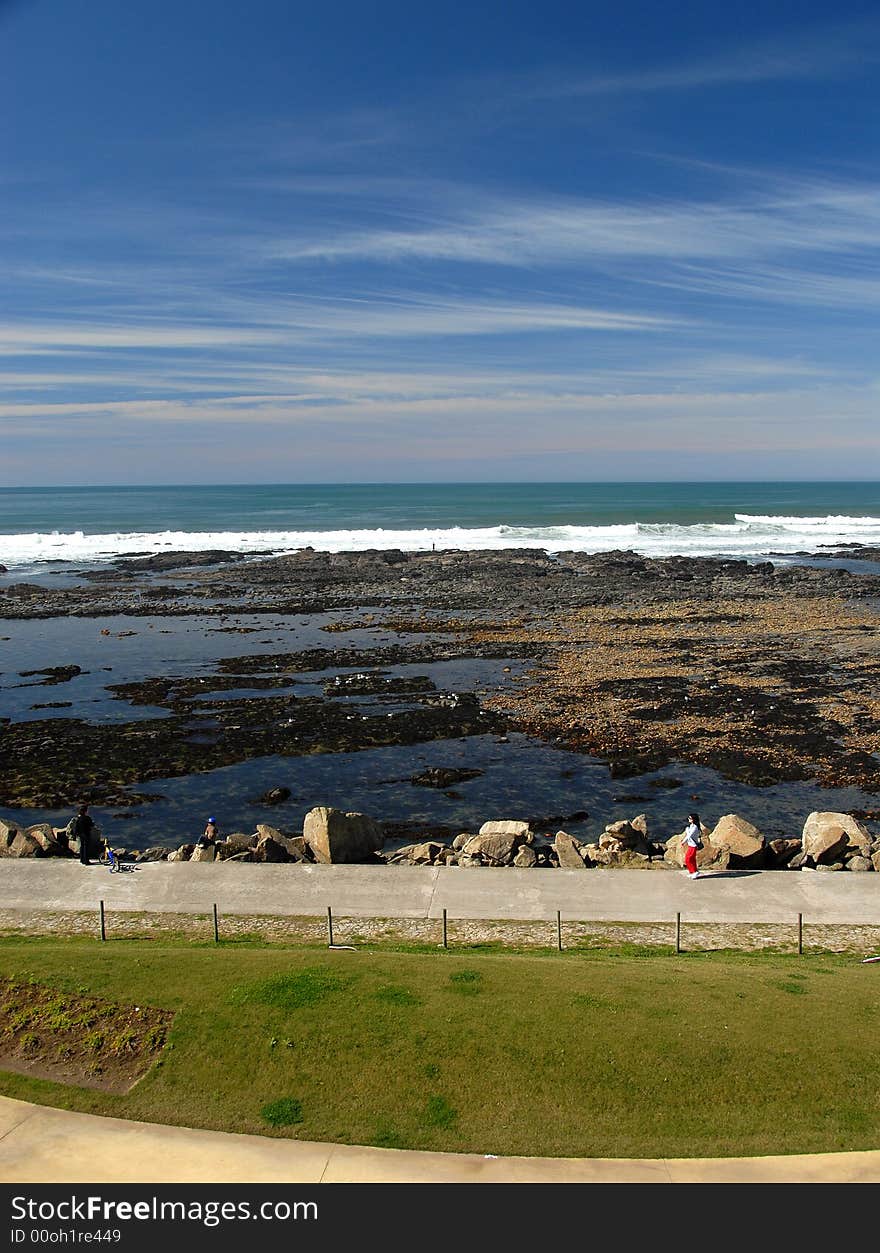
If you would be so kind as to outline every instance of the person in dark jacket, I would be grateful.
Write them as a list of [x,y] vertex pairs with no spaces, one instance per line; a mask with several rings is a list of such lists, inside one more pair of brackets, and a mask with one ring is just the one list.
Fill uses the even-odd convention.
[[68,837],[79,840],[79,857],[81,864],[92,865],[89,855],[91,850],[92,834],[95,827],[95,823],[88,813],[88,805],[84,804],[79,807],[76,815],[67,828]]

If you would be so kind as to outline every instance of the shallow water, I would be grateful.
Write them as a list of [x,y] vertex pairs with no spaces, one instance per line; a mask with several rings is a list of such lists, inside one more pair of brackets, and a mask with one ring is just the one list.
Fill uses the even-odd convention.
[[[763,790],[727,781],[711,770],[679,764],[639,777],[611,780],[606,763],[512,733],[506,740],[492,735],[324,755],[261,758],[182,778],[151,780],[138,789],[163,798],[130,811],[94,808],[95,818],[114,844],[135,848],[157,843],[176,845],[198,836],[209,813],[218,816],[222,831],[252,830],[258,821],[296,831],[307,809],[320,804],[364,811],[381,820],[473,830],[491,818],[536,818],[590,811],[587,822],[565,824],[574,835],[597,836],[606,822],[647,812],[656,838],[681,830],[688,810],[697,806],[709,824],[727,812],[738,812],[770,835],[798,835],[810,810],[875,809],[879,798],[854,788],[824,790],[811,783],[784,783]],[[216,726],[206,702],[322,695],[324,679],[364,668],[344,667],[299,673],[283,688],[249,687],[250,675],[233,691],[212,688],[218,662],[228,657],[267,654],[261,678],[276,673],[271,653],[315,648],[376,648],[384,644],[450,640],[449,636],[399,634],[358,624],[366,608],[353,615],[230,615],[220,622],[216,617],[67,619],[0,622],[0,647],[0,715],[17,720],[65,716],[115,724],[167,714],[163,709],[135,705],[107,691],[107,684],[131,683],[156,676],[205,678],[205,689],[192,697],[192,742],[211,742]],[[367,667],[390,677],[428,676],[440,692],[503,692],[530,664],[520,661],[457,659]],[[332,698],[350,705],[353,718],[367,711],[388,713],[416,707],[409,694],[341,693]],[[477,768],[485,773],[445,791],[411,785],[410,776],[430,766]],[[64,684],[40,685],[19,675],[20,670],[75,663],[85,672]],[[0,815],[24,824],[45,820],[64,826],[72,811],[0,809]],[[281,806],[262,806],[255,798],[277,785],[289,787],[294,795]],[[321,628],[340,619],[354,623],[350,631],[328,633]],[[34,710],[35,703],[70,700],[69,709]],[[657,779],[680,779],[681,787],[652,787]]]
[[[812,783],[783,783],[762,790],[724,780],[715,771],[678,763],[642,776],[612,781],[605,763],[512,733],[506,743],[492,735],[343,753],[291,758],[271,756],[184,778],[151,780],[145,789],[164,798],[129,813],[93,807],[95,820],[115,845],[141,848],[157,843],[175,845],[196,839],[210,814],[217,817],[222,832],[251,831],[261,821],[287,831],[300,830],[304,814],[315,804],[365,812],[383,821],[442,824],[457,830],[476,830],[484,821],[500,818],[535,819],[589,811],[589,820],[565,824],[565,829],[583,839],[597,836],[608,822],[646,812],[652,838],[665,838],[683,829],[688,811],[696,806],[709,826],[723,814],[736,811],[770,836],[800,836],[806,815],[813,810],[845,811],[876,808],[878,799],[854,788],[821,789]],[[413,786],[409,776],[435,766],[482,769],[483,776],[453,785],[451,797],[439,789]],[[62,826],[70,812],[0,809],[0,816],[22,822],[50,821]],[[278,785],[291,788],[292,798],[277,807],[258,804],[256,797]],[[682,785],[673,788],[652,786],[656,780],[674,779]],[[619,801],[624,794],[642,799]],[[546,828],[553,835],[557,823]]]
[[[268,651],[289,652],[312,648],[375,647],[378,633],[364,629],[329,634],[322,627],[341,618],[339,613],[303,616],[245,615],[182,617],[142,617],[60,618],[29,620],[0,620],[0,716],[19,721],[55,717],[79,717],[90,722],[121,722],[167,715],[164,709],[133,705],[106,691],[107,685],[137,682],[159,675],[194,677],[213,672],[217,662],[223,658],[264,653]],[[22,677],[20,672],[70,664],[80,665],[83,673],[66,682],[51,685],[38,682],[42,676]],[[33,705],[49,701],[71,701],[70,709],[34,710]]]

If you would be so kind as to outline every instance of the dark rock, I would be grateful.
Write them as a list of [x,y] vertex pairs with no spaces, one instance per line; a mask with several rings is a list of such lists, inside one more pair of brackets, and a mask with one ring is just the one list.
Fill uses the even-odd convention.
[[432,767],[410,777],[411,785],[444,789],[457,783],[483,776],[484,771],[477,769]]
[[277,786],[269,789],[257,799],[257,803],[267,805],[278,805],[289,799],[291,795],[291,790],[284,786]]
[[45,676],[42,681],[42,685],[52,685],[65,682],[82,673],[81,668],[77,665],[69,665],[65,666],[57,666],[19,672],[20,677]]
[[192,568],[244,561],[250,554],[226,550],[205,550],[194,552],[161,553],[148,556],[132,558],[118,558],[113,564],[119,571],[165,571]]

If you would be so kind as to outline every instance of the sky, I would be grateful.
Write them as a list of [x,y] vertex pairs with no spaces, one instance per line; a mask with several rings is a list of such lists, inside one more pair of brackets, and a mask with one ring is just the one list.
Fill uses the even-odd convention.
[[880,259],[880,16],[875,3],[683,3],[504,0],[405,2],[130,0],[0,0],[0,395],[0,484],[880,478],[877,341]]

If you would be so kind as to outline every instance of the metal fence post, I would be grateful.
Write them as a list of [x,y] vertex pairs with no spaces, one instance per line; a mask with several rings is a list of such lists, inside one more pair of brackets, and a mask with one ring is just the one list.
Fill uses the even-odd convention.
[[443,945],[444,949],[448,948],[447,914],[447,910],[445,907],[442,912],[442,927]]
[[106,940],[105,917],[105,910],[104,901],[100,899],[100,938],[102,942]]
[[798,954],[803,955],[803,913],[798,913]]
[[217,903],[213,903],[213,916],[214,938],[215,943],[219,943],[218,911]]
[[328,947],[333,947],[333,932],[332,911],[330,906],[327,906],[327,913],[328,943]]
[[556,921],[557,919],[557,947],[560,952],[563,950],[562,939],[561,911],[557,910]]
[[681,914],[679,910],[676,915],[675,953],[680,954],[681,952]]

